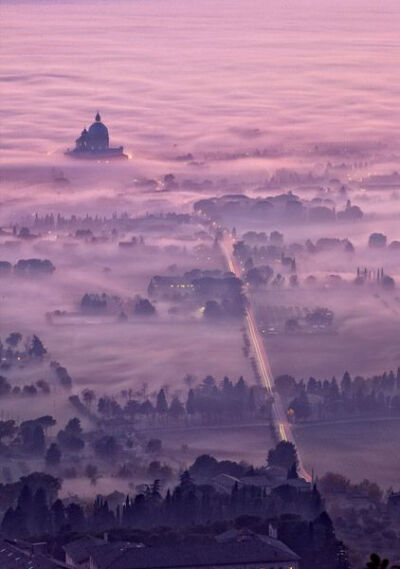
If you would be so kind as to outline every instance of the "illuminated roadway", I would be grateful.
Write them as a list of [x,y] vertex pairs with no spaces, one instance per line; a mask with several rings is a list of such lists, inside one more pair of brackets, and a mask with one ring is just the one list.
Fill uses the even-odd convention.
[[[278,436],[280,440],[295,443],[290,423],[288,421],[279,394],[273,391],[273,387],[274,381],[268,358],[263,341],[258,330],[250,298],[247,293],[248,305],[245,316],[250,342],[254,351],[262,382],[272,399],[272,418],[276,428]],[[225,230],[219,244],[225,256],[229,269],[237,278],[241,278],[241,270],[233,255],[233,246],[235,239]],[[299,464],[298,469],[300,476],[310,481],[311,477],[304,467],[298,452]]]

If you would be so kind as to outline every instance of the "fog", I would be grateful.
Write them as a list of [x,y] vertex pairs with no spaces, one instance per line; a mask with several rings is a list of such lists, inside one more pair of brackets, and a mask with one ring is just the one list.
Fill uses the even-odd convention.
[[[176,394],[185,401],[188,389],[183,378],[189,373],[197,386],[209,374],[217,380],[244,377],[249,386],[258,384],[251,358],[243,350],[243,320],[228,318],[216,323],[203,318],[205,297],[179,301],[159,297],[152,299],[157,314],[145,318],[130,312],[125,321],[116,310],[98,314],[82,311],[81,300],[85,293],[120,297],[129,307],[137,295],[147,298],[152,276],[182,276],[191,269],[227,271],[225,259],[214,243],[215,231],[206,217],[193,209],[196,201],[243,194],[255,202],[292,192],[306,207],[327,202],[334,213],[345,210],[347,201],[363,210],[361,219],[318,221],[286,219],[275,212],[258,217],[222,206],[214,220],[224,227],[236,230],[239,241],[247,231],[282,232],[285,256],[293,243],[303,246],[296,258],[299,287],[292,287],[280,256],[267,262],[287,279],[281,289],[269,285],[249,292],[256,307],[325,307],[335,314],[330,332],[290,335],[281,330],[262,336],[274,375],[289,374],[297,378],[340,379],[345,371],[366,377],[396,369],[400,364],[400,252],[388,244],[400,240],[400,178],[400,140],[397,126],[400,121],[400,52],[398,42],[400,8],[397,0],[387,0],[379,6],[372,0],[277,1],[253,0],[245,2],[179,0],[56,2],[5,1],[2,5],[1,121],[0,260],[15,264],[21,259],[49,259],[56,269],[51,275],[0,274],[0,336],[3,341],[12,332],[40,336],[51,360],[61,362],[73,379],[70,393],[56,384],[47,398],[1,397],[1,417],[20,421],[51,413],[58,420],[52,436],[78,413],[67,398],[88,388],[122,402],[121,390],[145,393],[152,401],[164,386],[169,403]],[[173,466],[175,475],[201,452],[262,465],[272,440],[265,425],[221,434],[211,430],[166,430],[162,457]],[[128,160],[75,160],[63,154],[92,122],[98,109],[109,130],[112,146],[124,145]],[[52,377],[47,369],[19,366],[3,374],[17,385]],[[326,238],[349,239],[355,248],[351,255],[335,249],[310,253],[305,242]],[[395,281],[395,288],[386,289],[374,282],[354,285],[358,268],[381,269]],[[379,462],[365,452],[364,475],[387,486],[399,482],[394,465],[380,480]],[[299,453],[304,445],[308,467],[317,465],[326,441],[307,440],[307,427],[301,427]],[[83,218],[81,222],[66,228],[35,226],[35,214]],[[97,493],[79,478],[66,482],[63,492]],[[79,238],[75,231],[86,228],[85,215],[105,217],[87,237]],[[335,460],[324,460],[317,472],[341,469],[340,454],[335,447]],[[375,249],[367,244],[371,232],[387,235],[387,246]],[[189,214],[188,222],[165,221],[168,213]],[[104,467],[103,487],[111,491],[112,467]],[[126,213],[133,225],[118,222],[115,234],[112,219]],[[145,239],[139,247],[120,246],[136,237]],[[93,429],[93,422],[82,416],[85,433]],[[359,480],[360,468],[345,472]],[[311,274],[318,280],[315,286],[305,284]],[[32,234],[25,238],[18,233],[26,226]],[[172,173],[175,181],[168,186],[165,176]],[[128,483],[118,481],[118,489],[127,490]],[[342,278],[332,285],[331,274]]]

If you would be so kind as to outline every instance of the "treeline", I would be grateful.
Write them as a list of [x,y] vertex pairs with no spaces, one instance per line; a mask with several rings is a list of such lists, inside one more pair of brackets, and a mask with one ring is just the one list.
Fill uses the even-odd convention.
[[149,316],[154,315],[156,311],[155,307],[147,298],[143,298],[138,295],[132,299],[122,299],[121,297],[114,295],[109,295],[103,292],[104,293],[85,293],[82,297],[80,303],[80,308],[83,312],[93,314],[118,313],[121,318],[126,318],[128,314],[133,314],[137,316]]
[[[391,498],[396,495],[390,491],[384,493],[377,484],[366,479],[358,483],[353,483],[347,478],[340,474],[328,472],[318,481],[318,487],[323,495],[331,516],[338,531],[345,536],[346,543],[357,555],[361,565],[362,554],[374,549],[393,553],[393,548],[399,541],[398,515],[390,507]],[[363,508],[358,503],[359,501],[364,502]]]
[[290,192],[269,196],[265,198],[252,198],[240,194],[236,195],[231,194],[200,200],[194,204],[194,210],[212,219],[220,219],[227,216],[232,217],[242,216],[249,220],[261,220],[265,223],[278,222],[283,222],[291,224],[306,223],[320,223],[329,224],[338,221],[357,221],[363,216],[362,210],[348,201],[344,209],[337,212],[331,201],[318,198],[308,201]]
[[32,488],[31,484],[23,484],[13,506],[8,507],[2,520],[1,529],[6,536],[22,538],[34,535],[49,534],[56,534],[62,531],[105,531],[115,528],[148,528],[160,525],[180,527],[195,524],[235,518],[241,515],[263,516],[267,513],[272,517],[290,513],[301,513],[302,517],[312,519],[321,513],[323,509],[320,495],[316,487],[310,493],[298,492],[295,488],[284,484],[274,489],[267,496],[265,491],[255,486],[234,486],[231,492],[218,492],[212,485],[196,485],[188,471],[181,473],[179,484],[162,495],[159,480],[156,480],[142,492],[133,497],[127,496],[125,502],[114,510],[110,508],[107,499],[100,497],[89,507],[85,508],[76,503],[65,504],[60,500],[51,501],[47,487],[51,484],[51,496],[54,496],[54,484],[58,481],[49,475],[44,486]]
[[[232,422],[236,423],[247,419],[270,419],[271,402],[267,398],[264,390],[257,386],[249,386],[241,376],[235,383],[226,377],[218,384],[212,376],[208,376],[198,385],[190,388],[185,398],[177,395],[168,400],[165,389],[160,389],[155,398],[135,399],[129,397],[125,405],[110,397],[99,397],[97,404],[97,412],[106,419],[112,419],[116,418],[139,422],[144,421],[158,424],[177,423],[203,424],[205,425]],[[83,393],[83,398],[89,409],[93,404],[95,392]]]
[[[101,459],[107,462],[114,461],[122,451],[121,445],[117,442],[116,438],[98,430],[95,436],[89,439],[84,433],[79,419],[75,417],[69,420],[63,429],[58,430],[55,438],[48,439],[47,432],[50,427],[54,427],[57,422],[52,416],[46,415],[30,420],[24,421],[19,425],[13,420],[0,421],[0,453],[5,456],[16,458],[29,458],[42,459],[47,467],[52,471],[59,470],[60,465],[64,462],[65,468],[62,473],[66,477],[76,477],[76,469],[69,464],[69,459],[72,455],[77,459],[84,448],[91,448],[94,457]],[[7,471],[3,470],[3,478],[8,478]],[[93,480],[94,476],[85,472],[86,476]]]
[[21,364],[33,358],[40,359],[46,355],[47,351],[39,337],[36,335],[24,338],[22,334],[18,332],[12,332],[4,339],[4,345],[0,337],[0,369],[8,369],[13,364]]
[[47,259],[39,259],[33,258],[31,259],[21,259],[14,265],[7,261],[0,261],[0,275],[5,275],[14,274],[24,276],[30,276],[42,274],[52,274],[55,270],[55,268],[51,261]]
[[[46,494],[41,487],[34,492],[29,485],[24,485],[18,497],[15,508],[10,508],[4,516],[1,526],[3,534],[9,538],[29,538],[37,535],[47,542],[55,557],[64,560],[61,546],[83,535],[107,531],[110,542],[126,541],[152,547],[168,545],[172,547],[179,543],[203,545],[216,543],[217,536],[231,529],[246,529],[261,535],[269,536],[271,525],[276,529],[278,538],[300,556],[302,568],[315,569],[322,566],[327,569],[348,569],[346,550],[342,542],[337,539],[332,521],[326,512],[322,511],[310,520],[298,513],[290,515],[277,514],[262,506],[258,514],[235,514],[235,510],[248,510],[258,499],[254,496],[225,496],[224,504],[220,502],[223,495],[207,493],[205,488],[200,492],[186,471],[181,477],[179,485],[163,500],[156,482],[148,488],[145,494],[139,495],[132,501],[128,496],[124,505],[115,512],[110,509],[106,500],[99,497],[90,507],[84,509],[81,505],[72,502],[66,505],[60,500],[55,500],[49,508],[46,501]],[[204,522],[194,521],[199,519],[203,511]],[[221,517],[215,519],[215,508]]]
[[4,376],[0,376],[0,397],[8,395],[19,396],[23,397],[27,396],[30,397],[38,395],[46,395],[50,394],[51,390],[49,383],[45,380],[41,379],[31,384],[26,384],[22,386],[16,385],[12,386],[10,382]]
[[[5,374],[14,367],[26,367],[27,365],[39,363],[46,361],[46,357],[48,353],[40,338],[35,334],[31,337],[24,337],[20,332],[12,332],[5,338],[4,343],[0,340],[0,397],[12,395],[15,396],[27,396],[48,395],[51,391],[51,386],[48,381],[42,378],[35,381],[29,384],[21,385],[13,385],[12,380],[1,373]],[[62,366],[56,361],[50,361],[49,364],[50,375],[54,376],[62,387],[68,389],[72,387],[72,379],[66,368]]]
[[285,399],[287,403],[288,415],[292,420],[302,420],[313,419],[317,420],[354,416],[400,416],[400,367],[396,372],[392,371],[370,377],[357,376],[353,377],[346,371],[339,382],[334,376],[331,380],[320,380],[310,377],[307,382],[303,380],[298,380],[288,375],[283,375],[276,378],[275,383],[275,388]]
[[[31,217],[27,217],[22,219],[21,223],[27,226],[31,226],[37,230],[52,230],[56,229],[60,230],[89,229],[118,229],[125,230],[134,229],[140,220],[165,220],[183,224],[190,222],[191,218],[190,214],[182,214],[173,212],[134,218],[124,211],[122,214],[114,214],[110,217],[98,215],[94,216],[87,214],[84,216],[75,215],[65,216],[60,213],[43,215],[35,214],[33,221]],[[14,225],[13,230],[15,235],[18,231],[18,227]]]

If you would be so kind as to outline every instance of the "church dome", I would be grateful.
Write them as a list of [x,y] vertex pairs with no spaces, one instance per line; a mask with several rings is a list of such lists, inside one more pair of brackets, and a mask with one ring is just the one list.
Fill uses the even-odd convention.
[[87,134],[87,144],[90,150],[101,150],[108,149],[109,145],[109,136],[107,127],[101,122],[101,118],[99,113],[97,113],[95,118],[95,122],[89,127]]

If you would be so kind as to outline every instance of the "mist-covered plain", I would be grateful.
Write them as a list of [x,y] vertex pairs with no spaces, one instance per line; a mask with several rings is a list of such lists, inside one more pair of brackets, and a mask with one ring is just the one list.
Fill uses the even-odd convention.
[[[398,487],[400,388],[400,56],[399,38],[400,8],[398,1],[332,0],[219,2],[187,0],[52,1],[5,0],[2,4],[1,72],[0,299],[0,419],[18,424],[51,414],[57,423],[45,426],[46,445],[56,441],[64,452],[60,464],[50,472],[62,478],[62,498],[136,491],[156,477],[165,488],[202,453],[263,469],[269,449],[275,444],[273,397],[281,399],[285,425],[295,440],[302,468],[320,478],[328,472],[343,474],[357,484],[367,477],[387,490]],[[77,159],[67,155],[84,127],[90,127],[98,110],[109,130],[111,146],[123,145],[126,159]],[[46,470],[45,457],[20,448],[20,434],[0,437],[0,483],[11,483],[32,470]],[[260,367],[260,349],[254,342],[245,315],[250,306],[276,383],[269,394]],[[80,419],[84,448],[73,447],[62,436],[72,418]],[[97,441],[114,437],[113,461],[108,460]],[[2,449],[9,436],[11,453]],[[95,463],[96,475],[86,474]]]

